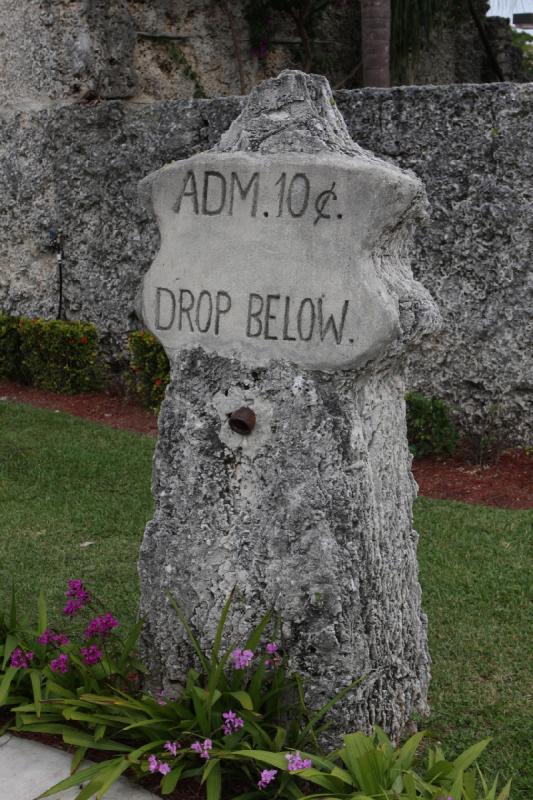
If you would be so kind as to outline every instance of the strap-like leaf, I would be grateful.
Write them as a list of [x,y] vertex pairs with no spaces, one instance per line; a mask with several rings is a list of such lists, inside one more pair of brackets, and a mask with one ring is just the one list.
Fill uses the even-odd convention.
[[214,760],[206,766],[211,767],[206,782],[206,794],[207,800],[220,800],[221,792],[221,774],[220,763],[218,760]]
[[211,663],[213,667],[216,665],[221,644],[223,632],[227,618],[233,599],[235,591],[235,587],[234,586],[225,602],[216,630],[211,655]]
[[47,610],[45,597],[42,589],[39,594],[38,603],[38,614],[39,634],[43,634],[47,627]]
[[167,596],[170,603],[174,609],[183,626],[192,645],[196,652],[206,674],[209,674],[209,664],[203,652],[200,644],[198,640],[195,636],[191,628],[185,615],[175,599],[169,594]]
[[79,786],[82,782],[91,778],[108,765],[108,762],[92,765],[79,772],[77,772],[69,777],[59,782],[38,796],[35,800],[40,800],[62,791]]

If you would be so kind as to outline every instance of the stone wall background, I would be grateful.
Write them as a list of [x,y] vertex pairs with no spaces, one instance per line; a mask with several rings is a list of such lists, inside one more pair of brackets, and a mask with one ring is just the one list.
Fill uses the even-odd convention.
[[[494,406],[509,439],[518,442],[530,439],[532,367],[531,360],[531,289],[532,233],[531,229],[533,157],[532,146],[533,84],[490,84],[345,91],[336,96],[353,138],[364,147],[414,172],[426,183],[432,214],[424,229],[418,230],[415,274],[436,298],[445,319],[444,331],[411,359],[410,386],[449,401],[467,426],[480,425]],[[71,106],[0,114],[0,309],[10,313],[55,317],[57,310],[57,267],[54,253],[48,247],[49,229],[56,224],[65,234],[64,289],[67,318],[93,320],[100,329],[108,351],[120,359],[127,331],[136,327],[135,298],[159,242],[156,227],[141,208],[137,195],[137,181],[163,164],[211,147],[240,111],[239,97],[140,104],[104,100],[93,106]]]
[[[85,0],[0,0],[0,107],[13,110],[36,109],[121,98],[137,103],[202,96],[212,97],[248,93],[254,85],[286,68],[302,68],[302,50],[296,26],[284,15],[273,20],[270,51],[263,60],[252,53],[249,26],[244,14],[247,0]],[[449,4],[444,3],[441,23],[423,48],[419,59],[401,80],[410,84],[440,84],[493,81],[497,77],[487,64],[487,56],[471,17],[456,19]],[[313,71],[325,74],[333,87],[359,87],[362,77],[360,65],[361,55],[359,6],[357,2],[337,0],[322,15],[313,36]],[[488,18],[485,29],[506,80],[527,80],[520,67],[520,51],[512,46],[510,28],[505,19]],[[473,0],[479,15],[483,20],[488,9],[488,0]],[[235,39],[242,59],[242,82],[239,75]]]

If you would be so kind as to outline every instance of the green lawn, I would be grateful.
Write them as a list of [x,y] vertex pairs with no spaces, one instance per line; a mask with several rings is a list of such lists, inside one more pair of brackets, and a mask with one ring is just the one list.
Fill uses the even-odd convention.
[[[433,673],[430,727],[453,753],[485,735],[495,739],[482,764],[486,771],[514,777],[513,800],[533,800],[533,766],[531,600],[533,546],[533,512],[513,512],[419,498],[415,510],[415,524],[421,535],[419,552],[425,611],[429,617]],[[67,578],[82,577],[123,621],[134,620],[138,590],[136,560],[144,526],[151,513],[150,476],[154,439],[117,431],[65,415],[1,402],[0,411],[0,603],[7,599],[14,578],[20,606],[32,615],[38,589],[45,589],[52,611],[59,615]]]
[[152,512],[150,477],[154,440],[149,437],[114,430],[67,415],[1,402],[0,407],[0,592],[5,597],[14,579],[20,603],[30,611],[37,591],[44,588],[52,610],[62,608],[66,579],[81,577],[123,618],[134,619],[138,593],[136,565],[139,546],[145,524]]

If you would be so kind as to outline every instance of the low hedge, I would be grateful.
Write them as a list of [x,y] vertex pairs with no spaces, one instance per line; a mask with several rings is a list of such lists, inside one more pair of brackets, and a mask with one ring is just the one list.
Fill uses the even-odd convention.
[[102,387],[104,379],[104,367],[98,351],[98,335],[94,325],[86,322],[72,322],[12,317],[1,314],[0,319],[0,378],[22,382],[40,388],[68,394],[97,390]]
[[429,398],[417,393],[407,393],[406,400],[407,432],[410,449],[413,455],[418,458],[430,455],[441,456],[450,456],[457,446],[458,434],[451,420],[448,406],[441,400],[434,397]]
[[128,377],[128,383],[130,390],[142,404],[157,412],[164,397],[166,387],[169,381],[169,363],[164,349],[155,337],[149,331],[141,330],[129,334],[128,341],[131,373]]
[[23,382],[22,368],[20,351],[21,345],[21,334],[19,322],[19,318],[10,316],[0,313],[0,380],[10,380]]

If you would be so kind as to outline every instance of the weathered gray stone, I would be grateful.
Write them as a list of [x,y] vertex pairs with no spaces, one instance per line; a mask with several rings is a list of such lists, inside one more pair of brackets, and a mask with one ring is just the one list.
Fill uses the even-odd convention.
[[[530,442],[533,411],[531,340],[531,290],[529,282],[533,234],[531,230],[533,151],[529,146],[533,113],[533,85],[493,84],[480,86],[418,87],[388,90],[365,90],[337,93],[337,101],[353,137],[376,154],[419,175],[428,190],[431,218],[416,234],[415,274],[437,298],[444,318],[443,331],[410,356],[409,387],[443,398],[455,408],[464,426],[471,429],[495,405],[506,437],[517,443]],[[157,247],[158,235],[156,225],[139,206],[136,185],[145,173],[213,146],[238,113],[242,100],[233,98],[208,101],[180,101],[139,106],[113,101],[90,107],[71,107],[32,113],[0,114],[0,309],[11,312],[54,317],[57,311],[57,280],[55,255],[47,248],[49,226],[56,223],[65,233],[65,296],[67,317],[91,319],[100,328],[107,350],[119,357],[127,331],[135,327],[135,297]]]
[[[228,617],[226,643],[244,644],[244,637],[266,609],[273,606],[283,619],[283,638],[293,666],[307,678],[311,704],[320,705],[338,689],[365,674],[368,680],[333,713],[335,734],[380,723],[396,737],[415,711],[425,711],[429,672],[425,618],[421,610],[411,506],[415,494],[406,439],[403,372],[404,352],[438,327],[439,315],[427,292],[412,279],[407,258],[413,226],[424,211],[423,189],[417,180],[383,164],[351,142],[343,121],[333,104],[324,78],[287,72],[255,89],[244,111],[212,154],[188,161],[183,169],[215,167],[222,172],[249,163],[263,167],[266,183],[282,159],[314,177],[314,164],[329,186],[337,178],[341,199],[358,177],[361,194],[374,199],[352,204],[352,223],[334,231],[343,242],[343,261],[361,283],[373,274],[375,292],[367,297],[367,319],[393,308],[395,323],[382,341],[381,332],[369,325],[376,347],[350,365],[359,369],[330,371],[337,365],[330,351],[311,369],[305,347],[286,358],[280,341],[259,355],[245,345],[245,331],[232,330],[236,343],[232,352],[210,339],[205,349],[194,336],[192,349],[177,335],[169,342],[154,324],[171,358],[172,378],[160,416],[160,432],[154,467],[155,516],[146,529],[140,556],[141,614],[146,621],[142,644],[154,681],[167,690],[181,683],[195,655],[167,600],[168,592],[178,599],[206,650],[210,647],[224,600],[235,585],[239,597]],[[144,182],[143,191],[152,190],[155,213],[163,230],[158,262],[166,281],[181,280],[185,259],[195,262],[196,251],[165,230],[177,213],[176,194],[183,195],[183,170],[172,164]],[[321,232],[304,216],[287,221],[282,236],[287,242],[298,228],[310,241],[305,260],[296,262],[301,281],[336,275],[336,265],[321,261]],[[208,280],[207,263],[219,264],[209,239],[226,244],[218,220],[189,208],[182,229],[188,237],[190,224],[208,256],[197,275],[197,290]],[[272,252],[260,233],[254,280],[263,288],[271,273],[281,282],[276,266],[279,250],[277,228],[271,228]],[[233,403],[254,408],[259,428],[246,439],[228,431],[227,413]],[[220,273],[229,280],[231,267],[220,266]],[[153,282],[149,273],[145,282],[149,296]],[[245,232],[245,242],[249,249],[253,238]]]
[[[309,369],[350,369],[377,358],[397,338],[400,329],[398,305],[388,296],[376,272],[371,256],[389,228],[401,221],[402,216],[420,201],[419,181],[360,152],[351,156],[317,153],[314,158],[291,150],[267,155],[224,153],[205,154],[172,164],[151,175],[142,185],[146,203],[157,218],[163,240],[156,259],[144,281],[143,317],[146,325],[155,333],[172,358],[181,350],[202,346],[206,351],[239,358],[252,367],[263,366],[272,360],[283,359]],[[293,146],[285,131],[279,142],[280,149]],[[278,112],[276,124],[287,122]]]

